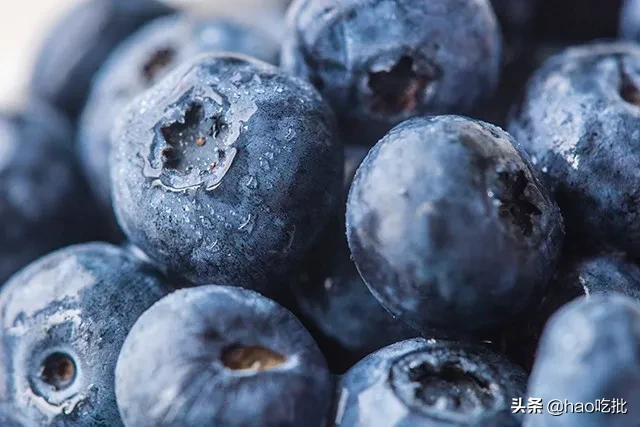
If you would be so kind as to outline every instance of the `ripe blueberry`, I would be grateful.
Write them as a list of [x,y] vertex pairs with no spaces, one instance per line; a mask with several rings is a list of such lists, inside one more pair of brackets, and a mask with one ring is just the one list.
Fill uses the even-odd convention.
[[80,120],[78,135],[78,147],[85,172],[99,201],[111,211],[110,185],[108,164],[110,141],[110,136],[116,117],[132,98],[150,87],[179,64],[201,53],[226,51],[241,53],[271,62],[276,62],[278,47],[259,31],[228,21],[217,20],[203,21],[181,15],[173,15],[152,21],[120,45],[110,57],[96,77],[89,99]]
[[341,121],[349,142],[371,145],[394,125],[407,118],[426,114],[468,111],[493,92],[498,82],[501,56],[501,35],[493,12],[487,0],[434,0],[428,1],[396,0],[330,0],[326,1],[298,0],[289,9],[288,33],[285,38],[281,59],[283,69],[309,79],[332,105]]
[[99,217],[88,189],[76,164],[71,147],[72,134],[69,124],[54,110],[40,103],[34,103],[22,114],[0,114],[0,221],[2,228],[0,235],[0,285],[21,267],[50,251],[72,243],[84,241],[98,235],[96,231]]
[[89,92],[91,83],[95,73],[118,44],[146,22],[156,17],[170,13],[171,9],[154,0],[87,0],[78,3],[52,30],[49,37],[41,48],[31,81],[31,88],[37,97],[45,99],[69,115],[74,120],[81,111]]
[[621,38],[636,41],[640,40],[640,0],[623,0],[619,18],[619,34]]
[[619,247],[635,256],[640,255],[640,223],[637,219],[640,200],[640,134],[637,130],[640,122],[640,48],[632,43],[596,43],[569,49],[547,60],[529,82],[523,102],[517,106],[514,117],[510,120],[509,131],[530,155],[546,180],[562,211],[569,237],[593,239],[596,244],[604,242]]
[[351,188],[347,208],[347,234],[352,255],[359,271],[372,292],[392,313],[423,333],[430,334],[430,328],[441,328],[450,334],[479,330],[508,323],[537,305],[553,272],[563,239],[563,225],[559,210],[539,181],[537,173],[509,134],[492,125],[458,116],[411,119],[395,127],[369,153],[358,170]]
[[114,372],[119,351],[127,333],[140,314],[169,291],[165,281],[152,268],[123,250],[109,244],[93,243],[68,247],[50,254],[28,266],[10,279],[0,293],[0,321],[3,327],[0,331],[0,353],[3,361],[0,365],[0,400],[10,402],[19,410],[32,410],[38,426],[121,426],[114,390]]
[[122,418],[127,426],[146,427],[257,426],[266,427],[323,426],[328,413],[333,391],[332,380],[323,357],[310,335],[291,313],[279,305],[255,292],[240,288],[210,285],[178,291],[162,299],[143,314],[133,327],[123,346],[116,369],[116,394]]
[[540,0],[491,0],[491,4],[500,23],[503,34],[507,42],[530,37],[535,23],[536,14]]
[[513,398],[521,397],[525,394],[526,374],[517,366],[504,357],[483,347],[448,341],[425,340],[421,337],[391,345],[369,356],[358,363],[342,377],[338,386],[334,425],[342,427],[461,426],[519,427],[521,416],[512,416],[510,406]]
[[[337,207],[335,216],[321,234],[292,278],[290,287],[300,316],[316,338],[333,372],[343,372],[363,357],[389,344],[416,336],[416,332],[393,317],[377,300],[369,291],[351,259],[345,235],[345,203]],[[366,148],[359,146],[345,146],[345,198],[357,168],[367,153]]]
[[560,399],[575,403],[594,402],[601,399],[608,399],[610,412],[612,399],[623,399],[626,403],[627,414],[617,414],[591,410],[591,413],[568,411],[560,416],[554,416],[547,411],[526,416],[525,427],[597,427],[601,426],[624,427],[637,425],[637,419],[632,414],[640,412],[640,303],[635,299],[613,293],[608,295],[597,295],[587,299],[582,298],[568,304],[553,316],[545,328],[528,385],[528,395],[548,402],[552,399]]
[[0,425],[3,427],[35,427],[38,426],[27,417],[14,407],[6,403],[2,403],[0,406]]
[[301,257],[328,220],[341,193],[343,162],[342,147],[337,143],[334,116],[310,85],[287,75],[267,64],[244,57],[227,55],[205,55],[186,63],[132,102],[124,112],[114,134],[110,169],[115,210],[120,224],[128,238],[152,258],[194,282],[241,286],[263,290],[269,277],[288,268]]
[[556,311],[566,304],[579,297],[589,298],[596,295],[618,293],[640,300],[640,267],[626,258],[625,254],[617,253],[601,253],[601,254],[564,260],[560,262],[554,277],[549,284],[548,290],[536,311],[529,316],[524,329],[520,324],[508,331],[507,346],[507,353],[527,368],[531,368],[537,345],[545,324]]

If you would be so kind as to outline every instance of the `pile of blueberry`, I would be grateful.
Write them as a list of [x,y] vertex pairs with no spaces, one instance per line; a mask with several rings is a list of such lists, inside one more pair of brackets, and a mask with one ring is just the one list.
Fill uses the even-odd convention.
[[[297,0],[266,18],[241,21],[186,13],[152,0],[84,0],[53,31],[36,62],[29,99],[22,112],[0,115],[0,370],[0,427],[131,427],[636,427],[640,426],[640,155],[640,16],[640,0]],[[553,400],[584,404],[615,400],[616,410],[548,412],[545,404]]]

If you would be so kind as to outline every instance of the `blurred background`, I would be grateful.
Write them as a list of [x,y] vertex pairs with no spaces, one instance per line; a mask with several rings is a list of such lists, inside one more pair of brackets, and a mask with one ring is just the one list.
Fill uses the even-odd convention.
[[[0,39],[0,54],[2,58],[0,69],[0,110],[15,109],[22,104],[35,58],[41,43],[56,23],[73,5],[82,2],[82,0],[35,0],[25,1],[5,0],[0,5],[0,28],[3,35]],[[274,6],[283,5],[287,0],[168,0],[164,2],[181,9],[204,14],[234,17],[243,20],[249,20],[262,15],[262,11],[272,11]]]
[[80,0],[33,0],[28,2],[12,1],[5,1],[0,7],[0,27],[3,35],[0,39],[0,53],[3,59],[0,69],[0,107],[14,107],[20,103],[29,78],[29,73],[40,42],[60,16],[72,5]]
[[[552,41],[577,42],[598,38],[610,38],[616,36],[622,0],[491,0],[507,34],[514,32],[532,32],[538,42]],[[2,60],[0,71],[0,109],[15,108],[21,104],[36,56],[43,40],[51,31],[57,21],[65,15],[69,8],[84,0],[3,0],[0,5],[0,28],[3,35],[0,39],[0,53]],[[260,24],[266,14],[272,14],[275,6],[283,10],[290,0],[164,0],[165,3],[182,10],[192,11],[200,15],[228,16],[246,20],[255,19]],[[532,4],[537,4],[536,18],[531,22],[526,19]],[[136,0],[122,0],[131,4]]]

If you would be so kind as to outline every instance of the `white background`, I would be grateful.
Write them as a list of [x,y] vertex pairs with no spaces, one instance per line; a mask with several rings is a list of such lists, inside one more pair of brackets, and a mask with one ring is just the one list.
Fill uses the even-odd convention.
[[[41,42],[53,25],[67,10],[70,6],[83,0],[0,0],[0,110],[14,109],[20,107],[29,79],[30,71]],[[244,14],[249,8],[254,16],[259,16],[261,9],[268,8],[286,0],[164,0],[183,7],[186,5],[199,11],[206,10],[209,14],[213,13],[217,15],[235,15]]]

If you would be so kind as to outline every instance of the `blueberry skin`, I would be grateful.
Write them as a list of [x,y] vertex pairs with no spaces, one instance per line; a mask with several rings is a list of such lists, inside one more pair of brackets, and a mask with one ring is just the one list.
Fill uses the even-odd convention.
[[126,426],[146,427],[193,426],[239,427],[248,426],[322,426],[327,417],[333,391],[332,380],[323,357],[310,335],[291,313],[276,303],[255,292],[241,288],[209,285],[174,292],[157,303],[140,317],[132,329],[123,346],[116,369],[116,394],[121,414]]
[[552,317],[545,329],[538,351],[535,365],[528,384],[528,395],[548,401],[552,399],[566,399],[571,402],[594,402],[598,399],[625,399],[627,414],[587,413],[565,413],[561,416],[553,416],[544,410],[542,414],[526,415],[525,427],[560,427],[564,426],[599,427],[630,427],[638,425],[637,414],[640,408],[640,304],[637,300],[621,295],[611,294],[594,296],[589,299],[579,299],[567,305]]
[[623,294],[636,299],[640,302],[640,266],[630,260],[622,253],[605,253],[585,258],[579,259],[569,263],[560,265],[556,274],[550,284],[548,293],[543,299],[541,306],[546,312],[545,321],[563,305],[579,297],[589,298],[594,295],[614,293]]
[[140,314],[172,289],[153,268],[118,247],[102,243],[91,243],[67,247],[48,255],[33,263],[14,276],[0,292],[0,311],[2,328],[0,332],[0,354],[4,362],[0,366],[0,400],[11,402],[19,410],[33,409],[38,426],[122,426],[115,399],[114,374],[118,354],[127,333]]
[[[377,300],[369,291],[351,259],[346,237],[344,220],[346,203],[341,203],[336,210],[335,217],[330,222],[313,245],[297,272],[292,275],[290,287],[298,314],[317,340],[333,372],[342,373],[363,357],[387,345],[417,336],[416,332],[393,317]],[[368,152],[365,147],[348,145],[345,149],[345,176],[344,189],[345,199],[357,169]]]
[[354,363],[370,353],[392,343],[417,336],[419,334],[393,317],[369,291],[351,259],[344,231],[344,222],[332,221],[319,240],[310,251],[304,263],[304,267],[300,273],[294,276],[291,286],[299,310],[303,319],[311,325],[312,329],[324,335],[332,343],[337,343],[339,347],[323,348],[333,371],[343,372]]
[[619,35],[621,38],[635,41],[640,41],[640,0],[623,0],[622,6],[620,10],[619,23]]
[[36,424],[22,414],[12,406],[5,403],[1,403],[0,406],[0,425],[3,427],[36,427]]
[[508,40],[517,39],[530,38],[535,22],[536,14],[540,0],[491,0],[491,5],[500,24],[504,37]]
[[394,125],[412,116],[468,111],[493,92],[498,83],[501,55],[501,34],[491,7],[486,0],[436,0],[421,2],[406,0],[297,0],[288,12],[288,30],[281,56],[281,66],[292,73],[309,79],[332,105],[342,123],[346,142],[371,146]]
[[396,316],[424,334],[432,334],[431,328],[441,328],[451,335],[495,327],[523,317],[523,313],[537,304],[555,267],[563,238],[563,225],[559,210],[541,184],[527,157],[506,132],[489,124],[458,116],[440,116],[411,119],[395,127],[369,153],[356,173],[347,204],[347,235],[352,255],[358,269],[373,294]]
[[2,228],[0,235],[0,285],[20,268],[50,251],[72,243],[84,241],[98,236],[97,227],[100,218],[87,186],[77,165],[71,147],[71,129],[65,118],[48,106],[34,102],[25,112],[17,114],[0,114],[0,221]]
[[340,380],[333,426],[348,427],[399,427],[420,426],[424,427],[471,426],[516,427],[520,425],[521,417],[509,415],[512,398],[525,396],[526,375],[520,368],[504,357],[483,347],[458,342],[429,340],[416,338],[394,344],[368,356],[353,367]]
[[540,45],[530,44],[526,39],[515,40],[510,46],[511,50],[505,54],[501,80],[498,88],[491,99],[477,108],[471,117],[502,127],[506,127],[510,112],[514,105],[522,100],[528,80],[539,67],[550,57],[566,48],[567,44],[548,44]]
[[542,171],[550,189],[561,208],[570,237],[592,239],[597,244],[603,242],[620,248],[635,256],[640,255],[640,225],[637,212],[640,201],[640,134],[636,131],[640,123],[640,47],[629,43],[599,43],[569,49],[547,60],[529,81],[524,99],[509,122],[509,131],[532,157],[538,169]]
[[110,167],[114,204],[118,220],[129,239],[154,259],[194,282],[248,287],[266,292],[265,283],[300,259],[328,220],[341,193],[343,162],[342,148],[336,137],[334,116],[311,86],[267,64],[246,57],[229,55],[205,55],[181,66],[150,90],[135,99],[121,117],[114,133]]
[[202,21],[183,15],[174,15],[157,19],[148,24],[120,45],[114,52],[96,77],[92,90],[80,120],[77,145],[85,172],[95,193],[104,206],[111,208],[108,161],[110,142],[109,138],[117,116],[135,96],[149,88],[179,64],[201,53],[227,51],[242,53],[275,64],[280,48],[260,31],[229,21],[220,20]]
[[560,262],[556,273],[550,283],[548,289],[539,306],[531,317],[524,331],[521,326],[510,332],[507,352],[525,367],[530,369],[533,363],[536,348],[544,327],[549,318],[561,307],[575,299],[581,297],[588,299],[596,295],[616,293],[625,295],[640,301],[640,266],[629,260],[624,254],[617,252],[607,252],[578,258]]
[[170,8],[163,4],[154,0],[86,0],[77,4],[54,27],[40,49],[31,81],[31,89],[36,96],[49,101],[67,114],[70,118],[75,119],[80,112],[86,100],[94,74],[118,44],[149,20],[172,12]]
[[[344,171],[344,194],[347,195],[358,167],[359,167],[366,156],[368,152],[368,148],[356,145],[344,145],[344,160],[345,164]],[[341,214],[344,213],[345,204],[341,204]]]

